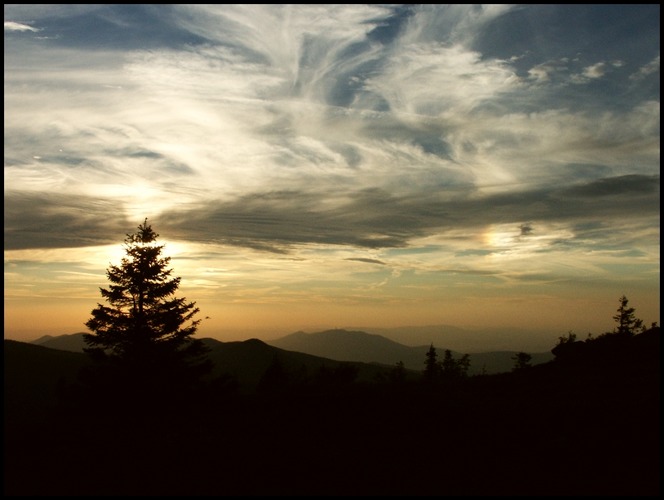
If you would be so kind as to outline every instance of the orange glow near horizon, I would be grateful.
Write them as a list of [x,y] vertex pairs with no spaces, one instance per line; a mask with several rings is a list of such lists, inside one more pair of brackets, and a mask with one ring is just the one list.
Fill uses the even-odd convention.
[[[514,327],[513,350],[548,351],[557,338],[571,330],[583,337],[588,333],[596,334],[611,330],[618,297],[625,293],[646,325],[659,320],[659,291],[632,285],[630,289],[554,284],[529,284],[518,287],[489,281],[481,290],[463,274],[451,274],[435,280],[425,279],[412,270],[387,271],[378,266],[367,271],[366,264],[339,259],[329,260],[327,272],[320,273],[319,262],[298,261],[254,252],[237,252],[222,263],[217,253],[214,261],[196,260],[187,257],[211,253],[212,248],[167,241],[164,255],[171,255],[173,275],[183,278],[177,295],[196,302],[201,309],[198,336],[230,341],[255,337],[268,340],[301,330],[312,332],[333,328],[390,328],[406,326],[450,325],[474,331],[499,327]],[[82,254],[89,262],[78,267],[88,270],[64,272],[57,264],[57,255],[71,257],[71,251],[36,253],[40,258],[56,259],[40,269],[35,259],[36,271],[19,280],[19,275],[6,277],[13,267],[5,254],[5,338],[30,341],[44,335],[58,335],[86,331],[84,324],[97,303],[102,301],[98,288],[107,286],[104,273],[108,263],[118,264],[123,252],[121,245],[85,250]],[[449,339],[456,348],[463,349],[464,338]],[[546,293],[552,286],[565,291],[566,296]],[[27,258],[28,252],[20,252],[20,258]],[[475,280],[485,278],[470,275]],[[409,344],[405,336],[401,343]]]

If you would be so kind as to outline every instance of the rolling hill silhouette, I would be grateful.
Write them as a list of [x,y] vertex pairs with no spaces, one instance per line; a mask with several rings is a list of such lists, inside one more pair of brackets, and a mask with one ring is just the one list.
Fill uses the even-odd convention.
[[294,352],[270,345],[258,339],[250,339],[245,341],[223,342],[206,337],[203,341],[210,349],[208,356],[215,364],[217,374],[227,373],[235,377],[243,390],[250,391],[255,389],[263,375],[276,359],[288,372],[300,374],[304,376],[312,375],[323,367],[332,369],[337,367],[351,364],[358,368],[357,381],[372,381],[381,373],[385,371],[386,367],[378,365],[359,362],[351,363],[299,352]]
[[54,349],[76,352],[83,352],[83,348],[86,347],[83,337],[86,334],[83,332],[76,333],[54,336],[46,335],[31,342],[33,344]]
[[[263,343],[283,350],[306,354],[330,360],[361,363],[374,363],[393,366],[401,360],[408,370],[421,371],[424,365],[425,355],[430,345],[414,346],[406,346],[383,336],[362,331],[350,331],[343,329],[333,329],[315,333],[298,332]],[[470,356],[471,364],[468,374],[491,374],[507,372],[513,368],[515,351],[474,352]],[[45,336],[31,342],[40,346],[76,352],[82,352],[85,345],[83,338],[84,332],[66,335],[54,336]],[[219,359],[218,366],[228,366],[238,370],[252,381],[256,378],[248,367],[238,368],[236,358],[226,355],[225,351],[232,352],[238,342],[221,342],[211,338],[203,339]],[[263,370],[266,366],[265,359],[273,356],[268,349],[255,347],[255,359]],[[553,359],[551,352],[531,353],[533,365],[547,362]],[[435,345],[440,357],[444,353],[445,346]],[[464,353],[452,351],[455,358],[459,358]],[[365,367],[360,374],[363,379],[366,371],[370,371]],[[219,349],[219,344],[223,344],[225,348]]]
[[[300,352],[342,361],[352,361],[370,363],[374,362],[393,366],[401,360],[405,367],[412,370],[421,371],[424,366],[425,355],[431,344],[419,346],[407,346],[378,335],[359,331],[348,331],[341,328],[314,333],[297,332],[278,339],[266,341],[271,345],[292,351]],[[496,351],[491,352],[474,353],[470,355],[471,363],[469,373],[474,374],[484,373],[489,374],[508,372],[513,368],[515,351]],[[553,355],[549,352],[531,354],[533,365],[553,360]],[[445,347],[436,345],[437,352],[441,357]],[[461,357],[463,353],[452,351],[455,358]]]
[[[5,378],[5,404],[12,409],[28,408],[37,409],[50,405],[55,401],[57,384],[66,381],[74,381],[79,369],[90,362],[87,355],[81,351],[84,346],[83,333],[38,339],[41,345],[10,340],[4,340]],[[204,337],[203,342],[210,350],[208,356],[215,365],[213,375],[229,374],[236,379],[240,392],[251,392],[255,390],[262,376],[276,358],[287,371],[305,376],[315,375],[322,367],[331,369],[352,364],[357,370],[357,381],[371,381],[388,368],[379,364],[351,363],[298,352],[292,352],[269,345],[257,338],[244,341],[224,342]]]
[[57,400],[57,388],[60,383],[75,380],[80,369],[89,363],[87,356],[81,353],[57,350],[22,342],[4,339],[4,383],[5,421],[24,421],[38,417],[45,410],[54,406]]

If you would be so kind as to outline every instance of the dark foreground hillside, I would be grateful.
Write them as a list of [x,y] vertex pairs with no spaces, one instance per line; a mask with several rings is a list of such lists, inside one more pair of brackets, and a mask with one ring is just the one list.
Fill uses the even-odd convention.
[[359,383],[342,371],[328,371],[304,383],[284,383],[278,373],[255,394],[239,394],[223,383],[176,399],[101,397],[95,403],[75,398],[28,422],[5,423],[5,495],[575,495],[659,495],[660,444],[659,375],[659,328],[628,339],[614,339],[571,347],[554,361],[517,372],[429,384],[386,378],[382,383]]

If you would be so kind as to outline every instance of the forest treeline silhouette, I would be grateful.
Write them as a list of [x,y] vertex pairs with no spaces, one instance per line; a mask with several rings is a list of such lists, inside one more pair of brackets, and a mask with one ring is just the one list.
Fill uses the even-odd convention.
[[659,326],[645,327],[625,296],[620,297],[613,331],[579,341],[571,331],[553,347],[554,361],[532,366],[529,353],[516,353],[513,371],[496,375],[467,375],[472,358],[467,353],[456,359],[445,349],[441,360],[433,343],[426,354],[421,372],[407,370],[402,362],[382,368],[374,381],[359,381],[357,364],[339,363],[313,371],[287,363],[276,351],[253,392],[242,394],[234,377],[209,361],[204,343],[194,337],[200,322],[196,304],[176,295],[181,280],[173,275],[156,234],[146,220],[124,241],[126,256],[106,271],[110,286],[99,289],[107,304],[97,304],[87,324],[87,362],[76,380],[61,381],[57,406],[36,415],[23,408],[13,408],[5,428],[5,494],[42,495],[586,495],[659,495]]

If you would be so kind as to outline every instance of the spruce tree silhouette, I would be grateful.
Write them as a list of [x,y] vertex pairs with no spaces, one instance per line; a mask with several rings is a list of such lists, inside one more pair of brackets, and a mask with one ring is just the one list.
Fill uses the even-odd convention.
[[406,370],[404,362],[400,360],[396,364],[396,366],[391,369],[388,373],[388,381],[393,384],[403,384],[406,380]]
[[426,358],[424,363],[425,367],[423,371],[423,377],[424,381],[429,382],[433,382],[438,380],[440,376],[440,365],[437,359],[437,354],[436,349],[432,342],[430,347],[426,354]]
[[442,378],[449,381],[452,380],[456,380],[466,378],[470,365],[470,354],[464,354],[460,359],[455,360],[450,349],[444,351],[444,359],[440,362],[441,370],[441,374]]
[[428,383],[439,382],[443,381],[448,382],[466,378],[470,365],[470,354],[465,354],[458,360],[453,358],[452,351],[448,349],[444,351],[444,357],[442,361],[437,361],[437,353],[435,348],[432,343],[426,354],[425,365],[423,372],[423,380]]
[[111,284],[108,288],[100,288],[101,295],[110,305],[98,304],[86,325],[93,333],[83,335],[87,346],[84,350],[96,363],[92,382],[103,383],[113,392],[123,391],[125,396],[132,394],[139,400],[167,395],[171,396],[195,386],[212,368],[212,363],[206,356],[209,349],[199,340],[193,338],[201,319],[194,319],[199,310],[195,303],[175,296],[181,279],[172,275],[172,270],[167,268],[171,258],[162,256],[164,245],[155,244],[158,236],[145,219],[136,232],[128,235],[124,242],[126,255],[118,266],[112,264],[107,270],[107,277]]
[[628,298],[624,295],[619,298],[620,306],[617,310],[617,314],[612,317],[618,323],[614,333],[622,335],[631,336],[644,330],[642,320],[635,318],[635,308],[628,307]]
[[514,365],[512,369],[513,372],[520,372],[527,369],[532,367],[531,361],[533,357],[529,354],[524,352],[518,352],[510,358],[514,361]]

